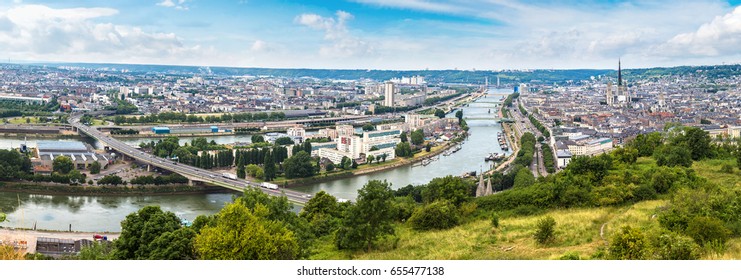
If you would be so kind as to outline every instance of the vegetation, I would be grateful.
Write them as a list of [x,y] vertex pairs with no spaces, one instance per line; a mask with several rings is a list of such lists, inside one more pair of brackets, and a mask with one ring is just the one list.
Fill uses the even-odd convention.
[[[117,125],[125,124],[168,123],[227,123],[238,122],[261,121],[278,121],[286,119],[285,114],[281,112],[273,112],[241,113],[216,115],[200,116],[193,114],[189,114],[174,112],[162,112],[162,113],[139,116],[126,117],[124,116],[117,116],[113,118],[113,122]],[[125,112],[120,112],[117,108],[117,114],[127,114],[137,111],[132,109]],[[122,107],[119,99],[118,109]],[[123,108],[129,108],[125,106]]]
[[548,216],[538,221],[537,225],[537,229],[534,235],[534,237],[538,244],[544,245],[552,242],[555,238],[555,230],[556,222],[553,217]]
[[424,141],[424,131],[420,129],[418,129],[411,132],[411,143],[415,145],[421,145]]

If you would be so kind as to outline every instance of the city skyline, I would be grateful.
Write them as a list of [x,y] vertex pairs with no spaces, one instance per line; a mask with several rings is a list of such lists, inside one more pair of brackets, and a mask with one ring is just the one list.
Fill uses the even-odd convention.
[[461,70],[614,68],[616,58],[621,57],[627,69],[660,66],[733,64],[741,62],[741,55],[735,50],[741,38],[741,8],[738,1],[707,1],[676,3],[672,1],[659,1],[648,4],[631,2],[593,1],[586,3],[563,1],[552,3],[521,1],[435,1],[413,0],[399,1],[379,0],[323,1],[318,5],[309,1],[250,1],[212,2],[185,0],[147,1],[111,1],[102,5],[92,1],[39,2],[23,1],[5,1],[0,4],[0,50],[9,62],[28,61],[148,64],[278,68],[365,69],[457,69]]

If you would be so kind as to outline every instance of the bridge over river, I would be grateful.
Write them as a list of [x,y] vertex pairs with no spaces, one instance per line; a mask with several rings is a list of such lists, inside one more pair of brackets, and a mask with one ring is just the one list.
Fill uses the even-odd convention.
[[258,189],[270,195],[277,196],[285,196],[291,201],[300,204],[305,204],[309,199],[308,194],[285,189],[281,190],[275,190],[263,188],[258,184],[249,180],[224,178],[221,174],[207,170],[183,164],[179,164],[144,152],[134,148],[112,137],[106,135],[94,128],[81,124],[80,119],[81,115],[75,114],[68,119],[69,123],[79,132],[89,136],[105,144],[116,151],[133,159],[151,166],[177,173],[188,178],[191,185],[194,181],[207,183],[241,192],[250,187]]

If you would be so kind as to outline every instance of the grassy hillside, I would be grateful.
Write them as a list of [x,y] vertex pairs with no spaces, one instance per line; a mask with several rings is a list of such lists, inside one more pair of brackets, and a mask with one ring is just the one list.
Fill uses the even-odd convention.
[[[484,213],[464,224],[445,230],[421,231],[413,230],[408,224],[396,223],[396,237],[385,240],[375,249],[368,252],[340,250],[336,249],[330,238],[319,239],[311,259],[406,259],[415,260],[488,259],[506,260],[511,259],[558,259],[565,256],[582,259],[607,259],[607,245],[612,235],[624,226],[639,228],[645,233],[657,232],[662,229],[657,218],[660,209],[669,203],[671,195],[665,195],[653,200],[649,200],[621,206],[577,208],[550,210],[536,215],[518,216],[512,214],[501,218],[498,228],[493,227],[490,219]],[[741,190],[740,173],[737,167],[732,174],[720,172],[720,167],[724,164],[736,165],[733,160],[704,160],[693,163],[692,169],[711,183],[727,189]],[[556,221],[556,239],[547,246],[537,244],[533,236],[537,228],[537,221],[546,216],[552,216]],[[702,259],[741,259],[741,238],[730,238],[726,244],[726,249],[722,253],[708,252],[702,255]],[[628,168],[638,171],[647,171],[656,166],[655,160],[643,157]]]

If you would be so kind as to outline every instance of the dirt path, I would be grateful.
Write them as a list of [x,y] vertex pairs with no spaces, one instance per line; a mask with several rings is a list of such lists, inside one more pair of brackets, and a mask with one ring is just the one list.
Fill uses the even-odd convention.
[[68,232],[46,231],[20,230],[12,229],[0,228],[0,240],[4,244],[12,244],[17,241],[26,241],[27,245],[26,253],[34,253],[36,248],[36,241],[38,237],[42,237],[77,240],[84,239],[93,239],[93,235],[98,234],[103,235],[108,237],[108,240],[112,240],[119,237],[121,233],[81,232]]

